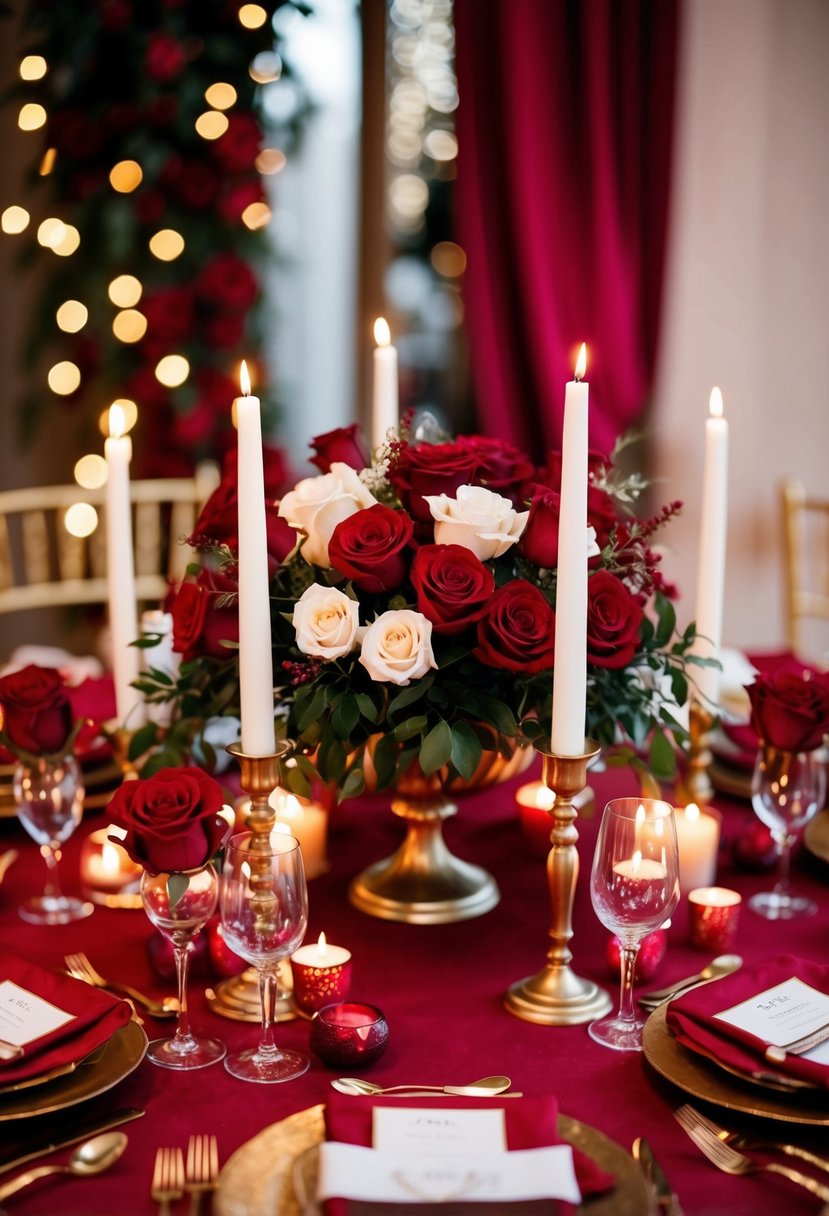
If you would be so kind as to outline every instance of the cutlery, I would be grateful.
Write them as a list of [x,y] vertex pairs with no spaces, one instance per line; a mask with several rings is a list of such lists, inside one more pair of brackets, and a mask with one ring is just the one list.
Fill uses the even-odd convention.
[[730,1146],[700,1123],[694,1111],[682,1106],[674,1112],[676,1119],[704,1155],[721,1171],[734,1175],[744,1175],[757,1172],[766,1172],[779,1175],[802,1187],[826,1203],[829,1199],[829,1186],[824,1186],[809,1176],[776,1162],[761,1162],[746,1156]]
[[190,1216],[198,1216],[204,1194],[216,1189],[219,1172],[218,1149],[216,1135],[191,1135],[189,1140],[186,1160],[184,1189],[191,1196]]
[[727,975],[739,969],[743,961],[739,955],[727,954],[716,958],[698,973],[675,982],[663,988],[641,994],[638,999],[638,1003],[646,1008],[652,1009],[667,1000],[672,999],[698,985]]
[[23,1165],[39,1157],[74,1145],[88,1138],[144,1116],[145,1110],[137,1108],[129,1108],[116,1111],[104,1117],[87,1120],[75,1125],[74,1131],[69,1136],[42,1141],[28,1152],[5,1161],[0,1161],[0,1174]]
[[657,1211],[668,1216],[683,1216],[683,1211],[677,1196],[673,1190],[648,1141],[642,1137],[637,1137],[634,1141],[632,1147],[633,1156],[638,1162],[653,1193]]
[[497,1096],[510,1089],[511,1079],[504,1076],[489,1076],[463,1086],[437,1086],[409,1084],[384,1087],[363,1079],[346,1077],[332,1080],[332,1087],[343,1093],[351,1094],[376,1095],[403,1092],[412,1093],[416,1092],[446,1094],[454,1096],[474,1097]]
[[173,1148],[159,1147],[156,1154],[151,1189],[151,1199],[159,1204],[159,1216],[170,1216],[170,1204],[184,1196],[184,1163],[181,1149]]
[[177,1017],[179,1006],[177,998],[171,997],[164,998],[161,1002],[156,1001],[130,986],[120,982],[106,979],[97,972],[83,952],[65,955],[64,961],[68,971],[75,978],[88,983],[92,986],[124,994],[139,1005],[152,1016],[160,1019]]
[[716,1123],[687,1103],[679,1109],[687,1113],[688,1120],[695,1119],[697,1125],[706,1129],[725,1143],[738,1150],[755,1151],[766,1153],[780,1152],[790,1156],[797,1157],[828,1173],[829,1173],[829,1161],[799,1146],[772,1141],[768,1141],[727,1130]]
[[78,1177],[90,1177],[105,1171],[119,1159],[128,1143],[128,1138],[123,1132],[110,1132],[86,1141],[74,1150],[67,1163],[60,1165],[50,1165],[38,1167],[25,1172],[0,1187],[0,1202],[41,1178],[57,1174],[68,1174]]

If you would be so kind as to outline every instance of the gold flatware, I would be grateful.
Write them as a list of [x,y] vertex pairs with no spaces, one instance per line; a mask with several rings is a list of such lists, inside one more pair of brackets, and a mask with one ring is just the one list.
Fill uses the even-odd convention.
[[16,849],[8,849],[0,857],[0,880],[1,882],[7,870],[17,859],[19,854]]
[[777,1174],[802,1187],[825,1203],[829,1201],[829,1187],[822,1185],[812,1178],[778,1162],[761,1162],[746,1156],[727,1144],[701,1124],[692,1108],[681,1107],[674,1112],[676,1119],[704,1155],[721,1171],[734,1175],[744,1175],[757,1172],[763,1172]]
[[696,986],[725,976],[739,969],[743,961],[739,955],[727,954],[715,958],[698,973],[675,982],[663,988],[643,993],[638,997],[638,1003],[645,1008],[652,1009],[667,1000],[672,999]]
[[467,1097],[482,1097],[503,1095],[510,1088],[511,1080],[505,1076],[490,1076],[462,1086],[435,1086],[412,1083],[384,1087],[361,1078],[343,1077],[331,1081],[332,1087],[342,1093],[367,1095],[398,1094],[431,1093]]
[[656,1207],[656,1211],[667,1216],[683,1216],[683,1209],[665,1173],[657,1159],[649,1142],[643,1137],[637,1137],[632,1144],[632,1155],[639,1164],[651,1191]]
[[170,1216],[170,1206],[172,1202],[182,1198],[184,1191],[184,1182],[185,1178],[183,1156],[180,1148],[159,1147],[156,1154],[151,1189],[151,1199],[159,1205],[159,1216]]
[[122,994],[141,1006],[149,1015],[160,1019],[177,1017],[179,1008],[178,998],[173,997],[164,998],[162,1002],[158,1002],[130,986],[117,981],[106,979],[96,970],[83,952],[65,955],[64,961],[69,974],[95,987]]
[[41,1166],[25,1172],[0,1187],[0,1202],[41,1178],[57,1174],[68,1174],[79,1177],[91,1177],[108,1169],[122,1154],[128,1142],[128,1138],[123,1132],[110,1132],[86,1141],[76,1148],[66,1164]]
[[738,1150],[753,1151],[768,1153],[780,1152],[786,1155],[799,1158],[828,1173],[829,1173],[829,1161],[799,1146],[767,1140],[727,1130],[694,1108],[689,1104],[685,1104],[680,1110],[685,1111],[689,1120],[694,1119],[697,1125],[705,1128],[725,1143]]
[[28,1153],[0,1162],[0,1174],[27,1164],[38,1157],[72,1146],[92,1136],[109,1130],[124,1123],[143,1117],[146,1111],[139,1108],[129,1108],[116,1111],[105,1117],[85,1120],[75,1126],[72,1134],[64,1138],[41,1141]]
[[189,1140],[186,1160],[184,1189],[191,1196],[190,1216],[197,1216],[201,1209],[202,1199],[205,1194],[216,1189],[219,1173],[218,1147],[215,1135],[192,1135]]

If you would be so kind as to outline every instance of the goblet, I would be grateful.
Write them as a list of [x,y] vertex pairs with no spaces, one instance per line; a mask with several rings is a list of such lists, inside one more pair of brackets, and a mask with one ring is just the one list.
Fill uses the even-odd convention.
[[605,807],[595,851],[591,876],[591,897],[598,920],[620,939],[621,986],[618,1012],[590,1024],[587,1031],[595,1041],[617,1050],[642,1050],[642,1035],[645,1019],[636,1013],[633,990],[636,959],[643,937],[661,926],[676,907],[679,895],[677,836],[673,808],[663,800],[620,798],[611,800]]
[[759,750],[752,777],[752,806],[756,815],[770,830],[778,855],[778,880],[773,890],[755,894],[748,901],[748,907],[770,920],[815,915],[818,905],[808,897],[792,895],[790,888],[790,861],[791,849],[800,831],[824,803],[826,792],[826,761],[822,750],[794,753],[764,745]]
[[187,994],[187,975],[194,939],[213,913],[217,903],[219,881],[213,866],[209,863],[196,871],[150,874],[145,871],[140,882],[141,899],[149,919],[173,945],[178,987],[179,1011],[175,1036],[156,1040],[150,1043],[146,1056],[155,1064],[175,1070],[195,1070],[214,1064],[224,1058],[227,1047],[218,1039],[194,1037],[190,1028]]
[[227,1057],[224,1068],[241,1080],[265,1083],[285,1082],[301,1075],[309,1068],[308,1056],[294,1051],[278,1049],[274,1037],[274,1018],[277,993],[277,964],[284,958],[294,953],[304,936],[307,925],[307,889],[299,842],[293,837],[275,831],[265,837],[248,832],[231,837],[226,849],[220,896],[221,917],[225,939],[232,950],[256,968],[259,978],[261,1013],[261,1038],[258,1046]]
[[74,756],[70,754],[64,757],[42,757],[32,762],[19,762],[14,770],[13,786],[17,815],[24,828],[39,846],[47,867],[47,877],[43,895],[31,898],[19,907],[19,914],[26,921],[39,924],[64,924],[89,916],[93,910],[93,903],[63,895],[58,876],[60,847],[72,834],[82,819],[84,791],[80,767]]

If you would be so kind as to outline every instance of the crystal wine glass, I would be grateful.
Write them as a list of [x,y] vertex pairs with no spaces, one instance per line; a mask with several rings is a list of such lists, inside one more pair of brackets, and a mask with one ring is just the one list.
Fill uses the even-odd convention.
[[676,907],[679,895],[677,836],[673,808],[666,802],[654,799],[621,798],[611,800],[605,807],[595,851],[591,876],[591,896],[595,912],[603,925],[620,938],[621,986],[618,1012],[592,1023],[587,1030],[595,1041],[617,1050],[642,1050],[642,1033],[645,1019],[636,1012],[633,991],[636,959],[642,938],[662,925]]
[[223,1060],[227,1048],[219,1039],[197,1038],[191,1032],[187,999],[187,972],[194,939],[213,913],[217,903],[219,884],[218,875],[210,863],[195,871],[151,874],[144,871],[140,886],[141,897],[148,918],[173,945],[177,976],[179,1007],[177,1026],[174,1036],[155,1040],[149,1044],[147,1055],[156,1065],[177,1070],[191,1070],[203,1068]]
[[14,772],[13,785],[17,816],[27,832],[39,846],[47,867],[47,877],[43,895],[30,898],[19,907],[19,914],[25,921],[38,924],[65,924],[89,916],[93,910],[93,903],[64,895],[57,876],[61,845],[72,835],[82,818],[84,791],[80,767],[74,756],[70,754],[64,757],[41,757],[32,762],[19,761]]
[[304,937],[307,924],[307,892],[301,850],[295,837],[276,832],[262,839],[249,831],[232,837],[226,848],[220,895],[221,918],[225,940],[231,949],[256,968],[259,976],[262,1022],[261,1039],[258,1046],[227,1057],[225,1067],[232,1075],[247,1081],[270,1083],[287,1081],[302,1075],[309,1067],[308,1056],[294,1051],[279,1049],[274,1041],[274,1015],[277,992],[277,967],[280,960],[294,953]]
[[801,753],[789,752],[768,746],[760,748],[754,768],[751,785],[753,810],[760,820],[769,828],[776,847],[779,863],[778,880],[773,890],[757,893],[748,900],[749,908],[770,920],[785,919],[816,914],[817,904],[807,897],[793,895],[790,890],[790,853],[799,832],[824,803],[827,783],[825,753],[820,749]]

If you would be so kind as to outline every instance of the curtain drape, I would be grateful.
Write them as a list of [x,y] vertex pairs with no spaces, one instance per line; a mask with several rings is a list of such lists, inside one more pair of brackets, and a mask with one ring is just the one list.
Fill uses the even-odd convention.
[[565,381],[572,378],[579,344],[587,340],[591,446],[606,451],[643,411],[651,387],[656,353],[666,243],[679,0],[455,0],[459,156],[456,196],[456,237],[468,255],[464,292],[472,369],[481,431],[510,441],[533,454],[560,445]]

